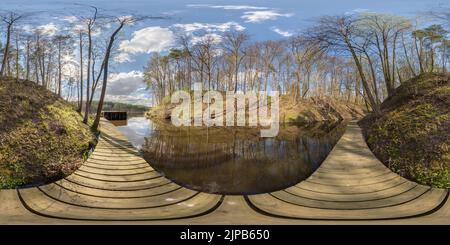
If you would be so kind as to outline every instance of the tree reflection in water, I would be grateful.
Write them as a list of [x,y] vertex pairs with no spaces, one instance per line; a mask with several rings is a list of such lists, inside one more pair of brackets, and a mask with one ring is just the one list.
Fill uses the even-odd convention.
[[345,122],[332,125],[318,124],[307,127],[303,127],[292,125],[282,125],[278,136],[274,138],[260,138],[260,129],[255,128],[229,127],[203,127],[175,127],[168,123],[152,122],[143,118],[132,118],[127,126],[120,128],[130,139],[134,143],[140,146],[146,160],[156,169],[175,182],[189,188],[212,193],[235,194],[253,194],[274,191],[293,185],[307,178],[320,164],[326,157],[343,133],[345,129]]

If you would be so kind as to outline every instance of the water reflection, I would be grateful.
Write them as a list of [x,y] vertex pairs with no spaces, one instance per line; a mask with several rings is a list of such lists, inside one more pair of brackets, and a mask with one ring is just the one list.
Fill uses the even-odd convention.
[[127,126],[128,122],[127,120],[113,120],[109,122],[112,122],[113,125],[118,126]]
[[189,188],[213,193],[236,194],[251,194],[267,192],[281,189],[295,184],[307,178],[322,162],[345,130],[345,123],[330,126],[323,124],[318,124],[311,127],[284,126],[280,127],[280,134],[275,138],[260,138],[260,129],[248,128],[232,128],[228,127],[214,128],[183,127],[178,128],[166,123],[156,123],[142,117],[137,117],[128,119],[128,124],[119,128],[130,140],[136,147],[142,150],[145,159],[156,169],[161,172],[173,181]]
[[153,123],[149,120],[144,117],[132,117],[125,121],[124,125],[122,121],[111,121],[114,125],[118,126],[118,128],[121,132],[127,136],[129,140],[137,149],[141,149],[145,141],[145,137],[147,137],[151,135],[153,131]]

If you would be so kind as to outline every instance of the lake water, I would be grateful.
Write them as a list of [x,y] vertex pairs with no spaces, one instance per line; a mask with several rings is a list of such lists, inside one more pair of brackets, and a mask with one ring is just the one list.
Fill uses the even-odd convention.
[[319,124],[306,127],[289,126],[285,125],[280,127],[279,135],[274,138],[259,138],[260,129],[231,127],[210,128],[184,127],[177,128],[168,123],[157,123],[143,117],[133,117],[128,119],[126,125],[118,126],[119,130],[127,136],[134,146],[141,150],[145,159],[149,162],[151,166],[162,173],[168,178],[181,185],[193,189],[212,193],[231,194],[252,194],[268,192],[282,189],[293,185],[310,176],[326,157],[343,133],[345,129],[345,122],[330,126],[323,124]]

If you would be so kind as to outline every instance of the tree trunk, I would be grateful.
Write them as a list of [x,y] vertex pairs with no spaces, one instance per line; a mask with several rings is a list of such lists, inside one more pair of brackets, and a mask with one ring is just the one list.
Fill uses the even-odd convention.
[[379,107],[374,98],[371,92],[366,78],[364,74],[364,71],[362,65],[359,60],[355,51],[348,38],[345,38],[345,41],[351,53],[360,76],[362,84],[368,99],[371,107],[376,115],[379,115],[380,111],[379,112]]
[[420,46],[420,50],[417,44],[417,39],[418,38],[414,37],[414,46],[418,57],[420,73],[423,73],[424,71],[423,59],[422,54],[422,44],[420,40],[419,39]]
[[36,83],[38,84],[40,83],[39,78],[39,71],[38,73],[39,67],[37,59],[34,63],[35,69],[35,75]]
[[378,103],[380,102],[378,90],[377,83],[376,73],[373,65],[372,60],[366,51],[364,51],[365,54],[368,61],[371,72],[372,79],[373,83],[374,92],[375,94],[377,104]]
[[27,40],[26,57],[26,80],[29,80],[30,78],[30,42],[31,41]]
[[84,116],[83,123],[87,124],[88,122],[90,107],[89,101],[90,95],[90,76],[92,51],[92,41],[91,28],[92,26],[90,25],[88,29],[88,55],[87,72],[86,95],[85,112]]
[[390,95],[394,94],[395,90],[395,84],[396,78],[395,80],[396,64],[396,47],[398,35],[398,31],[394,36],[392,47],[392,65],[391,82],[391,88],[390,86],[391,92],[390,90]]
[[404,40],[404,36],[402,34],[402,41],[405,57],[407,63],[410,70],[414,77],[415,75],[416,77],[416,73],[414,68],[413,68],[409,57],[408,54]]
[[84,84],[83,77],[83,46],[82,37],[82,33],[80,30],[79,37],[79,43],[80,61],[80,97],[80,101],[77,112],[81,113],[82,109],[83,99],[83,82]]
[[61,54],[61,39],[58,43],[58,96],[61,96],[61,87],[62,73]]
[[8,64],[9,49],[10,45],[11,33],[12,24],[8,24],[7,29],[6,41],[6,45],[4,49],[3,57],[2,66],[0,70],[0,77],[4,76],[5,69],[7,64]]
[[238,62],[238,55],[236,52],[235,61],[235,85],[234,90],[235,94],[237,92],[238,84],[238,69],[239,71]]
[[100,118],[103,107],[104,100],[106,92],[107,83],[108,75],[108,68],[110,55],[113,44],[115,40],[116,36],[123,27],[125,23],[121,22],[120,25],[114,32],[110,38],[108,46],[105,54],[104,61],[103,80],[102,89],[97,109],[96,117],[92,126],[93,131],[97,131],[100,122]]
[[[95,93],[95,91],[98,85],[98,83],[102,74],[104,67],[104,62],[102,62],[102,64],[96,79],[94,80],[93,81],[91,92],[91,95],[89,101],[89,105],[92,105],[93,98]],[[92,75],[93,79],[94,77],[94,72]],[[91,68],[94,69],[94,66]]]
[[16,81],[18,81],[19,77],[19,36],[17,32],[16,37],[16,62],[15,66],[16,74]]
[[430,72],[433,72],[434,70],[434,50],[432,46],[434,44],[431,44],[430,53],[431,60],[430,63],[431,68],[430,66]]

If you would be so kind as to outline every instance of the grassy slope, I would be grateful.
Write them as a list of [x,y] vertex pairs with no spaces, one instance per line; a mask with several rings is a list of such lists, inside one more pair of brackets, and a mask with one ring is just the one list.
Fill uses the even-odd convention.
[[450,75],[423,74],[406,82],[396,89],[396,93],[385,101],[382,105],[382,115],[377,119],[372,115],[367,116],[360,123],[365,130],[367,142],[374,153],[391,169],[404,176],[424,184],[440,187],[450,188]]
[[305,124],[324,121],[335,122],[345,119],[361,118],[364,114],[362,107],[354,104],[328,97],[320,98],[310,98],[295,102],[290,98],[285,96],[280,98],[280,120],[281,122]]
[[88,126],[83,125],[81,116],[73,109],[71,105],[50,92],[32,82],[9,80],[0,80],[0,188],[12,188],[22,185],[43,183],[60,178],[74,171],[82,161],[83,156],[95,141],[95,137]]
[[[280,122],[305,124],[325,121],[336,122],[342,119],[361,118],[364,114],[361,106],[330,98],[314,98],[304,99],[300,101],[295,101],[288,96],[281,96],[280,101]],[[164,119],[170,119],[171,110],[176,106],[170,103],[170,98],[166,97],[161,105],[151,108],[146,115],[151,118]]]

